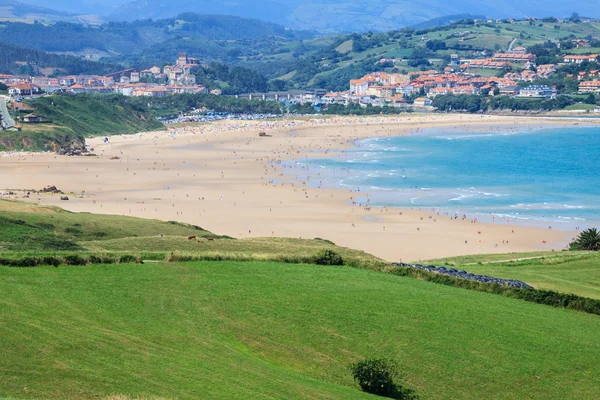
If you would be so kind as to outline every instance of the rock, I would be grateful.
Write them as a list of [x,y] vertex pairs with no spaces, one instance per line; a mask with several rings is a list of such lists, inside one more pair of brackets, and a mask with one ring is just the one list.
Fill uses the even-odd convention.
[[53,184],[52,186],[48,186],[40,190],[41,193],[47,193],[58,194],[62,194],[64,193],[55,186]]
[[60,200],[64,201],[68,201],[69,199],[69,197],[67,196],[62,196],[61,195]]
[[400,262],[401,263],[393,263],[391,265],[424,270],[433,273],[446,275],[467,280],[473,280],[478,282],[494,284],[508,286],[522,289],[535,290],[533,287],[523,282],[516,280],[496,278],[483,275],[478,275],[470,273],[464,270],[458,270],[454,268],[447,268],[444,266],[437,267],[430,265],[425,266],[418,264],[411,265]]

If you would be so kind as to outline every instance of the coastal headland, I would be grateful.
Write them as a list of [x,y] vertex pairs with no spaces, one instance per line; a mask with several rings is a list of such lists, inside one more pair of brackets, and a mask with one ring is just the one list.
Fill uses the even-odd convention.
[[[361,250],[391,261],[412,261],[468,254],[560,250],[576,235],[575,231],[515,225],[501,219],[492,224],[476,221],[473,215],[458,218],[429,209],[404,209],[388,207],[370,207],[356,202],[356,198],[368,196],[369,192],[318,187],[320,170],[302,171],[302,177],[284,166],[294,160],[342,154],[359,139],[417,134],[427,128],[478,129],[518,129],[579,124],[575,119],[470,115],[411,114],[402,116],[310,118],[252,121],[222,121],[210,124],[172,125],[165,131],[87,139],[96,157],[70,157],[47,153],[3,153],[0,157],[0,190],[5,198],[17,198],[48,205],[57,205],[71,211],[124,215],[192,223],[214,232],[235,237],[267,237],[324,238],[343,246]],[[27,198],[27,191],[40,189],[51,184],[68,194],[69,201],[62,201],[59,194],[31,193]]]

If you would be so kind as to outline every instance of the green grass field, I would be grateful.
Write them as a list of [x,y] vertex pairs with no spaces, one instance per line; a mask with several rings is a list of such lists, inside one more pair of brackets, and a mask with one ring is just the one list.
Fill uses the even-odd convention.
[[520,253],[470,256],[450,258],[428,261],[423,263],[437,265],[448,264],[474,273],[509,279],[517,279],[525,282],[537,288],[575,294],[586,297],[600,299],[600,254],[591,252],[541,252],[537,253]]
[[404,368],[406,383],[424,398],[445,399],[594,399],[600,397],[600,343],[594,333],[600,331],[600,319],[596,316],[364,270],[350,268],[268,263],[203,262],[196,263],[0,269],[0,320],[4,330],[0,338],[0,396],[19,398],[90,398],[121,394],[129,397],[196,398],[364,398],[349,375],[348,364],[362,357],[381,356],[396,358]]

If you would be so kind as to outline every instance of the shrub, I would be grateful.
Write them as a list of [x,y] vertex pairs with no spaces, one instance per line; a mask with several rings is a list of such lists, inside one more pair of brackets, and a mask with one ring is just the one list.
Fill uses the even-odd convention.
[[570,243],[570,249],[575,250],[579,250],[600,251],[600,232],[595,228],[591,228],[583,231],[579,234],[577,238],[574,242]]
[[343,257],[333,250],[328,249],[324,249],[319,252],[315,257],[315,263],[319,265],[344,265]]
[[350,369],[355,380],[358,381],[362,391],[384,397],[407,400],[416,399],[418,398],[412,390],[404,388],[394,380],[400,379],[400,371],[397,363],[392,360],[386,359],[363,359],[351,365]]
[[119,262],[120,263],[139,263],[142,261],[136,257],[132,255],[124,255],[120,257]]
[[90,254],[89,259],[90,264],[111,264],[116,263],[116,259],[113,257],[106,255],[107,256],[99,255],[91,255]]
[[32,257],[26,257],[16,262],[17,265],[23,267],[33,267],[39,265],[40,260],[38,258]]
[[64,256],[64,264],[67,265],[85,265],[89,262],[86,259],[78,255],[74,254],[70,255],[68,255]]
[[60,265],[61,263],[61,259],[57,257],[47,256],[45,258],[44,256],[39,264],[52,266],[56,267]]

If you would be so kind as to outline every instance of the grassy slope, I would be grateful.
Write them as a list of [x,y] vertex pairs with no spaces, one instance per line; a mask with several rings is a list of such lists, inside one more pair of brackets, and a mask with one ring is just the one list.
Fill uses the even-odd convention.
[[[382,261],[373,256],[361,251],[339,247],[330,242],[322,240],[308,240],[281,238],[255,238],[236,240],[227,239],[186,224],[165,222],[131,217],[69,212],[56,207],[48,207],[27,203],[0,200],[0,256],[16,257],[28,254],[51,254],[55,251],[86,251],[106,253],[113,252],[141,255],[148,259],[163,259],[174,251],[177,255],[214,258],[216,255],[232,259],[244,259],[279,260],[284,256],[290,258],[312,257],[323,249],[332,249],[338,252],[349,262],[359,263],[366,267],[380,265]],[[213,237],[217,240],[199,243],[195,240],[187,240],[190,235],[199,237]]]
[[130,134],[143,131],[150,131],[164,129],[163,125],[153,117],[148,114],[136,111],[129,107],[92,96],[56,96],[40,98],[33,101],[34,112],[46,116],[53,123],[29,125],[24,123],[22,132],[0,132],[0,150],[53,150],[53,143],[60,148],[75,144],[83,147],[84,137],[124,134]]
[[338,267],[260,263],[201,263],[42,268],[0,268],[0,319],[3,329],[0,345],[5,350],[0,358],[0,395],[21,398],[88,398],[118,394],[175,398],[360,398],[347,369],[347,364],[363,356],[389,356],[401,361],[410,385],[424,398],[449,399],[514,398],[565,399],[592,399],[600,397],[599,365],[600,345],[594,332],[600,331],[599,317],[370,271]]
[[168,223],[161,221],[111,215],[103,215],[84,213],[72,213],[56,207],[48,207],[32,204],[0,200],[0,251],[53,250],[85,249],[77,243],[88,241],[109,240],[122,240],[126,238],[164,234],[162,235],[182,236],[195,235],[200,236],[213,235],[209,232],[200,230],[186,224]]
[[[537,288],[557,291],[567,293],[572,293],[582,296],[600,299],[600,254],[585,252],[563,252],[557,253],[542,252],[538,253],[529,253],[494,255],[486,255],[459,257],[428,261],[434,265],[450,264],[474,273],[484,274],[496,277],[521,280]],[[520,261],[507,261],[520,259]],[[504,260],[508,262],[498,262]]]
[[65,127],[86,137],[102,135],[124,134],[163,129],[165,128],[161,123],[149,115],[137,111],[126,105],[120,104],[106,100],[106,98],[86,95],[80,96],[55,96],[36,99],[34,105],[36,112],[40,113],[52,120],[54,124]]
[[[514,46],[529,46],[551,40],[556,41],[572,34],[577,37],[582,38],[590,35],[600,37],[600,25],[592,23],[564,24],[559,24],[560,30],[553,27],[558,24],[538,22],[532,26],[527,22],[519,22],[512,24],[497,23],[490,27],[484,25],[478,26],[461,26],[449,25],[441,30],[426,34],[431,40],[444,40],[448,46],[471,45],[475,48],[484,48],[492,50],[498,47],[506,51],[512,39],[517,39]],[[368,55],[375,55],[380,58],[410,57],[414,47],[423,46],[420,35],[414,35],[407,42],[408,48],[400,48],[401,39],[393,39],[381,47],[368,48],[360,52],[351,52],[351,43],[345,42],[337,50],[352,56],[351,60],[340,62],[335,70],[319,73],[315,77],[327,76],[340,69],[350,66],[356,61],[364,60]],[[449,50],[439,51],[435,58],[439,58],[443,55],[456,53],[466,58],[474,57],[468,50]],[[474,38],[461,43],[459,35],[448,39],[449,36],[467,31],[471,32],[467,36]],[[405,62],[396,64],[398,68],[413,71],[419,68],[410,68]],[[581,52],[588,52],[594,50],[582,48],[573,51],[574,53]],[[523,38],[519,37],[522,31]],[[328,63],[329,59],[322,62]]]

